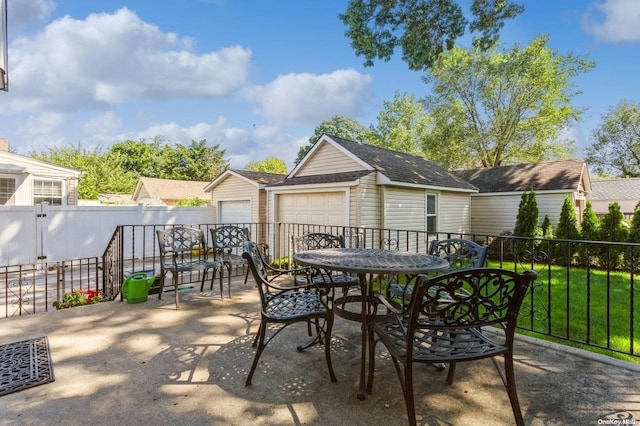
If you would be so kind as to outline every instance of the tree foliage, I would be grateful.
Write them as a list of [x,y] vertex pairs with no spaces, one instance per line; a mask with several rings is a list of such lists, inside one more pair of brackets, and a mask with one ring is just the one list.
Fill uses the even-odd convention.
[[632,243],[640,243],[640,201],[635,207],[631,222],[631,224],[628,237],[628,241]]
[[[426,104],[438,127],[436,135],[442,139],[432,138],[430,143],[450,156],[466,160],[461,166],[474,167],[489,167],[498,166],[507,161],[531,162],[565,156],[571,152],[570,148],[572,141],[558,142],[559,134],[574,120],[579,120],[582,111],[572,106],[570,102],[572,97],[578,93],[570,79],[593,68],[593,63],[573,55],[558,55],[547,46],[548,37],[539,37],[523,48],[516,44],[513,48],[504,51],[456,48],[442,55],[427,75],[426,82],[433,82],[433,94],[428,97]],[[448,138],[442,138],[443,132]]]
[[371,128],[371,132],[367,141],[370,144],[413,155],[430,157],[423,143],[430,130],[431,120],[424,107],[423,103],[411,95],[396,92],[393,101],[384,101],[384,109],[378,116],[378,126]]
[[226,152],[217,145],[210,147],[206,145],[206,140],[194,141],[188,146],[177,144],[173,146],[164,142],[160,138],[148,142],[144,139],[137,141],[130,140],[115,144],[106,152],[100,147],[88,151],[80,145],[49,148],[41,152],[31,152],[30,155],[34,158],[77,169],[83,172],[79,185],[79,199],[97,199],[100,193],[113,193],[132,194],[140,177],[204,181],[211,181],[228,168],[228,162],[223,157]]
[[612,108],[603,117],[602,123],[592,132],[590,145],[586,149],[586,160],[594,172],[600,175],[609,174],[619,177],[640,177],[640,104],[634,104],[623,100],[616,107]]
[[336,116],[328,120],[324,121],[314,129],[314,133],[309,139],[309,143],[303,146],[299,149],[295,164],[298,164],[315,144],[323,133],[351,140],[360,141],[367,141],[370,135],[370,131],[355,120],[344,116]]
[[518,210],[518,213],[516,218],[516,222],[513,233],[516,236],[533,237],[539,234],[539,213],[535,193],[532,191],[525,191],[522,195]]
[[287,169],[286,164],[283,160],[273,157],[268,157],[262,161],[257,161],[248,163],[244,169],[258,172],[262,172],[278,174],[287,174]]
[[564,200],[561,210],[558,224],[556,230],[556,238],[561,239],[574,240],[578,240],[580,237],[576,212],[571,197],[567,195]]
[[594,210],[591,202],[587,201],[586,203],[581,225],[581,239],[585,240],[594,241],[598,239],[599,230],[600,226],[600,222],[598,217]]
[[[629,231],[628,227],[624,221],[624,216],[621,210],[619,203],[613,202],[608,205],[608,211],[602,219],[599,232],[599,240],[603,241],[620,242],[627,242]],[[622,260],[622,256],[625,248],[619,245],[613,246],[598,247],[599,260],[601,265],[610,269],[614,269],[618,267]]]
[[350,0],[345,13],[338,16],[348,28],[346,33],[357,55],[365,57],[364,66],[372,66],[374,59],[390,60],[396,48],[400,47],[402,51],[402,58],[412,70],[428,70],[442,53],[453,48],[457,40],[464,36],[467,30],[472,34],[474,46],[485,50],[496,43],[505,20],[513,18],[522,12],[524,8],[511,0],[473,0],[470,9],[471,21],[467,20],[459,3],[469,3],[458,0]]

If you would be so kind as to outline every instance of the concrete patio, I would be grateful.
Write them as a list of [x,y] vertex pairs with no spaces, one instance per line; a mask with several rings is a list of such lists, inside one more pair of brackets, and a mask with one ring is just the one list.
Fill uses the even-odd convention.
[[[251,387],[243,386],[254,354],[251,343],[259,324],[257,293],[252,283],[245,286],[239,276],[234,283],[234,299],[220,300],[219,292],[180,291],[181,309],[176,311],[172,294],[166,294],[160,302],[152,295],[146,303],[130,304],[117,301],[18,318],[0,320],[0,344],[48,335],[55,381],[0,397],[0,424],[79,424],[106,425],[118,424],[259,425],[350,425],[407,424],[400,386],[391,362],[380,344],[373,395],[363,402],[356,398],[360,357],[360,325],[336,318],[331,350],[338,383],[330,382],[322,350],[317,347],[298,353],[294,346],[306,338],[306,328],[293,326],[279,334],[265,350]],[[519,336],[516,351],[516,376],[525,424],[535,425],[580,425],[615,424],[608,420],[628,419],[626,424],[640,424],[640,366]],[[418,419],[424,425],[510,425],[514,422],[507,395],[490,360],[458,365],[454,385],[444,384],[445,374],[427,366],[417,366],[415,382]]]

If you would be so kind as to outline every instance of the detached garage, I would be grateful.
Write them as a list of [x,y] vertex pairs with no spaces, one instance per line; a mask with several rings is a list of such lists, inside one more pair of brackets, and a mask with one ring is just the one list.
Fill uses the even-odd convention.
[[274,184],[283,180],[285,175],[249,171],[243,170],[229,169],[204,188],[205,192],[211,193],[211,203],[213,207],[213,222],[218,223],[254,223],[265,222],[267,211],[265,185]]

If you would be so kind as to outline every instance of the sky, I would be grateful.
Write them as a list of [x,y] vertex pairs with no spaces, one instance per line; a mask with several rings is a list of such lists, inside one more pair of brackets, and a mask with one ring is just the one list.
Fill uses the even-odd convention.
[[[388,62],[378,61],[371,67],[363,67],[364,58],[356,56],[345,33],[347,28],[337,16],[346,10],[347,0],[8,0],[8,50],[9,92],[0,92],[0,138],[8,138],[11,149],[22,155],[65,146],[80,146],[88,150],[109,148],[113,143],[160,137],[166,142],[188,145],[195,139],[224,150],[232,168],[243,168],[250,162],[276,157],[284,160],[291,171],[300,146],[307,145],[317,125],[336,116],[348,116],[367,127],[375,124],[385,101],[392,101],[396,92],[422,98],[430,94],[430,86],[423,81],[423,73],[409,70],[398,54]],[[572,99],[573,106],[584,109],[583,118],[565,133],[575,141],[576,157],[581,158],[594,129],[602,122],[602,117],[621,101],[640,102],[640,0],[520,0],[526,11],[507,23],[500,35],[506,49],[518,42],[522,47],[541,34],[550,36],[549,44],[559,55],[574,54],[595,62],[595,69],[572,80],[580,94]]]

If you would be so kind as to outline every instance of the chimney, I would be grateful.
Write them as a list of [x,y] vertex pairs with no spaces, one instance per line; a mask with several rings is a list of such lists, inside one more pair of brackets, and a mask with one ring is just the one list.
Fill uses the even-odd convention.
[[0,151],[4,151],[7,152],[9,151],[9,140],[6,138],[0,138]]

